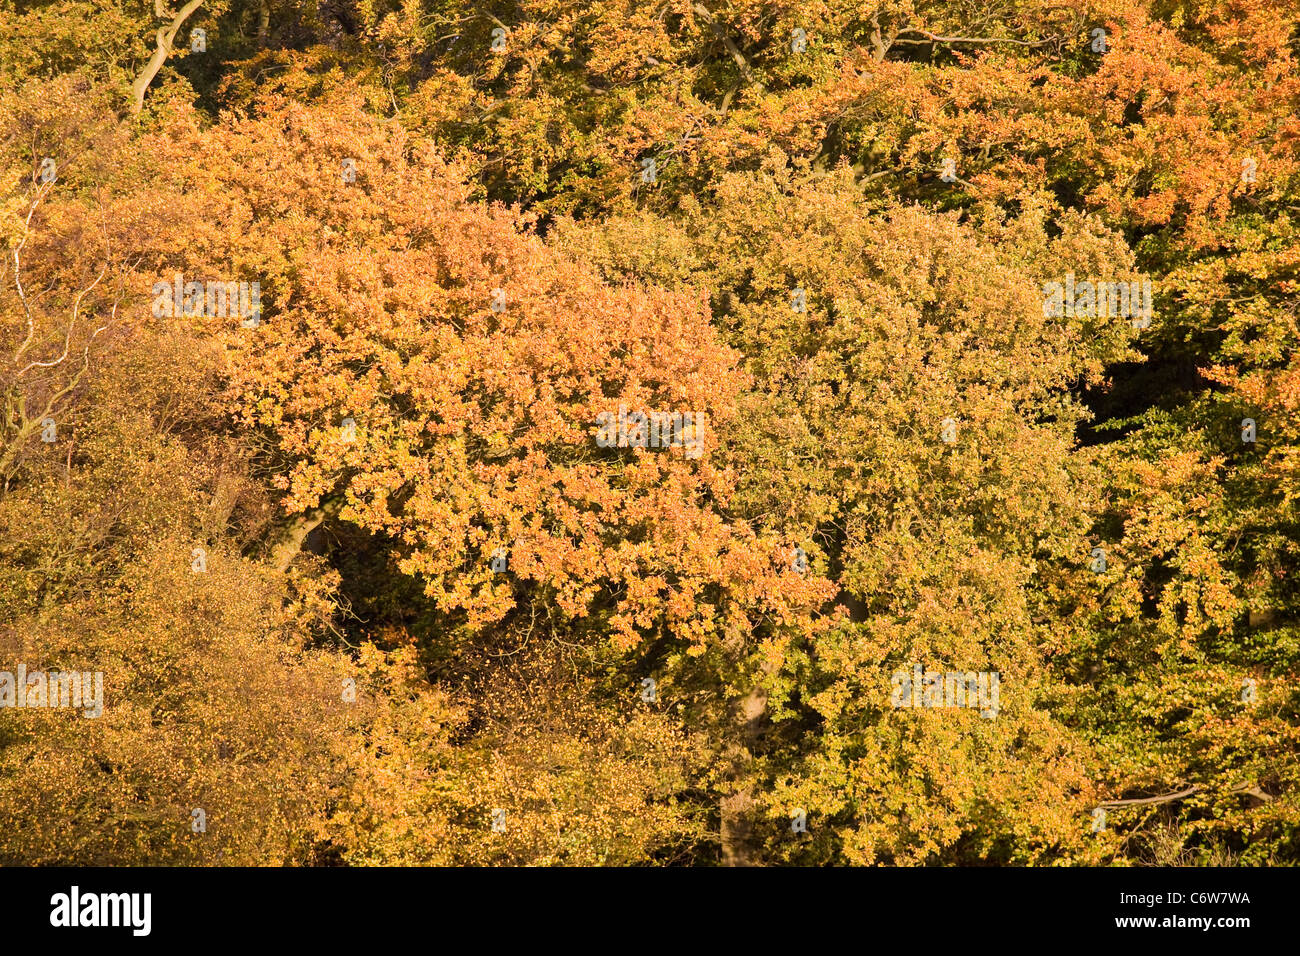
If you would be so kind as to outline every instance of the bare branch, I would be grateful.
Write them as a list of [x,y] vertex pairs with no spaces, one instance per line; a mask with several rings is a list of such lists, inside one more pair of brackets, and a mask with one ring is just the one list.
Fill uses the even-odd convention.
[[45,194],[39,189],[24,222],[24,229],[22,238],[13,249],[14,271],[14,279],[20,301],[23,307],[26,317],[28,334],[24,341],[15,354],[13,361],[16,363],[23,353],[31,344],[34,334],[34,322],[29,302],[21,284],[21,274],[20,254],[30,234],[30,223],[36,209]]
[[1196,793],[1201,792],[1204,788],[1199,785],[1195,785],[1184,790],[1159,796],[1121,800],[1105,801],[1097,805],[1103,808],[1112,808],[1124,806],[1154,804],[1165,803],[1183,799]]
[[[1180,800],[1201,792],[1208,792],[1208,788],[1201,785],[1194,785],[1183,790],[1158,796],[1121,800],[1103,801],[1097,805],[1102,808],[1113,808],[1127,806],[1161,804]],[[1253,781],[1246,781],[1229,787],[1223,788],[1221,792],[1228,793],[1239,793],[1251,796],[1264,802],[1270,802],[1275,798],[1265,792]]]
[[[79,292],[74,302],[73,312],[65,336],[65,342],[62,354],[56,359],[44,362],[40,361],[31,362],[16,374],[15,378],[19,378],[32,368],[47,368],[56,366],[66,359],[72,335],[79,313],[80,306],[84,297],[97,286],[107,272],[109,264],[106,262],[98,277],[86,288]],[[116,314],[116,302],[113,310]]]

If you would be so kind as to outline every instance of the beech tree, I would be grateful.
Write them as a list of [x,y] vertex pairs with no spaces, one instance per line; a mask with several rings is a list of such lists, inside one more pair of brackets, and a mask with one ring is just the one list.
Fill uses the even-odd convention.
[[[785,6],[763,0],[616,2],[90,4],[0,6],[0,394],[0,602],[5,666],[104,670],[105,716],[0,709],[0,854],[6,862],[725,864],[1290,863],[1296,856],[1296,454],[1297,14],[1278,0],[1203,5],[1111,0],[1081,8],[1022,0],[992,10],[925,1]],[[936,706],[898,690],[919,670],[980,680],[981,705]],[[1098,307],[1119,281],[1151,284],[1153,309],[1136,316]],[[75,846],[53,839],[69,819],[87,824]]]

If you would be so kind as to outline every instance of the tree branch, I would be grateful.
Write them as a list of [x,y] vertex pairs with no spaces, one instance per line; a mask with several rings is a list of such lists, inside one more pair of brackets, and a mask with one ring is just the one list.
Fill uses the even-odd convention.
[[1121,800],[1105,801],[1097,805],[1103,808],[1111,808],[1134,805],[1158,804],[1180,800],[1204,790],[1200,785],[1195,785],[1184,790],[1159,796]]
[[285,572],[300,551],[308,535],[318,527],[328,518],[337,516],[344,502],[342,495],[325,498],[319,506],[306,512],[294,520],[286,527],[280,540],[273,548],[271,556],[271,564],[281,573]]
[[[67,357],[73,332],[79,313],[81,303],[85,296],[96,287],[108,271],[108,261],[104,266],[99,275],[88,287],[80,291],[74,300],[73,311],[65,336],[65,342],[62,354],[56,359],[45,361],[34,360],[17,373],[15,378],[20,378],[28,371],[33,368],[49,368],[61,364]],[[92,335],[91,342],[96,336]],[[116,311],[116,303],[113,310]]]
[[14,356],[15,364],[33,341],[34,333],[34,321],[30,305],[21,284],[21,271],[20,254],[30,234],[30,223],[37,206],[41,200],[43,193],[38,189],[36,197],[25,219],[22,238],[12,249],[14,264],[14,279],[19,299],[24,310],[27,328],[27,335]]
[[956,43],[983,44],[1006,43],[1034,48],[1048,45],[1050,40],[1034,41],[1025,41],[1008,38],[943,37],[918,28],[908,28],[899,31],[898,37],[904,34],[919,34],[926,39],[894,39],[893,43],[920,45],[938,43]]
[[[1126,806],[1160,804],[1177,801],[1201,792],[1207,792],[1208,788],[1201,785],[1194,785],[1183,790],[1158,796],[1120,800],[1104,801],[1097,805],[1102,808],[1113,808]],[[1272,802],[1273,796],[1261,790],[1255,782],[1247,781],[1222,789],[1227,793],[1240,793],[1248,795],[1265,802]]]
[[714,15],[701,2],[695,2],[691,9],[708,24],[713,32],[724,44],[739,68],[744,79],[748,83],[762,91],[766,88],[754,75],[750,66],[742,53],[731,38],[724,31]]
[[[156,34],[156,49],[151,58],[133,84],[134,112],[138,113],[142,109],[145,93],[172,50],[175,38],[185,20],[201,6],[204,0],[190,0],[175,16],[168,28],[160,28]],[[161,0],[155,0],[155,11],[158,16],[166,16]]]

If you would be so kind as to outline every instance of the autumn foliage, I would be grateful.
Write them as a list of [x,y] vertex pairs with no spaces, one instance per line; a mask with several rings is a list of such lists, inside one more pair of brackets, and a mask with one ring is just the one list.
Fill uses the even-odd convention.
[[[103,715],[0,706],[0,863],[560,865],[1291,864],[1300,859],[1300,369],[1299,365],[1300,22],[1292,5],[1269,1],[1001,5],[693,2],[200,3],[155,14],[136,4],[71,1],[0,6],[0,395],[0,670],[103,672]],[[993,707],[900,705],[892,678],[913,669],[998,677]],[[1152,283],[1149,322],[1090,308],[1046,309],[1044,287],[1068,281]]]

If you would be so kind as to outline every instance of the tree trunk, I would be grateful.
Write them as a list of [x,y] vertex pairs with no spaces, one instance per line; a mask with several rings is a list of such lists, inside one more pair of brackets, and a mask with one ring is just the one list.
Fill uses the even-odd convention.
[[[752,830],[751,814],[754,803],[750,786],[740,785],[737,790],[720,800],[722,863],[726,866],[749,866],[758,865]],[[766,709],[767,698],[765,691],[755,687],[740,705],[738,715],[742,742],[730,750],[729,755],[732,762],[732,774],[739,785],[744,778],[752,744],[756,741],[760,724]]]
[[[133,83],[134,111],[138,113],[142,109],[145,93],[173,48],[175,37],[183,24],[202,4],[205,0],[190,0],[172,20],[169,27],[159,29],[156,34],[156,50],[143,70]],[[162,5],[162,0],[155,0],[155,13],[161,17],[167,15]]]
[[326,499],[316,508],[305,513],[290,523],[285,529],[278,543],[272,548],[271,563],[279,572],[285,572],[301,550],[308,535],[323,523],[328,518],[337,515],[343,504],[343,497],[332,497]]

